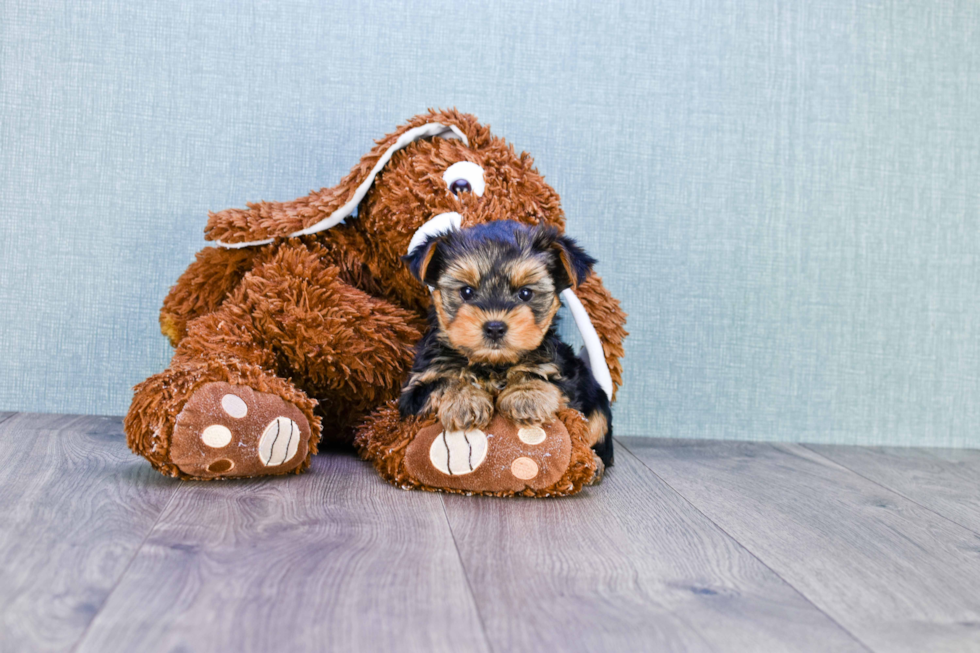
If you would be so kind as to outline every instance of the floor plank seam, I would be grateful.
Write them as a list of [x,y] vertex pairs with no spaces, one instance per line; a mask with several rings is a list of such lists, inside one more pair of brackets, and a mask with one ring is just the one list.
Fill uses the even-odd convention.
[[806,594],[780,574],[763,560],[754,552],[706,514],[684,495],[669,483],[654,470],[641,458],[632,452],[628,445],[617,438],[613,439],[642,466],[648,470],[656,478],[679,497],[693,509],[717,528],[727,537],[781,581],[795,592],[808,604],[834,624],[850,637],[859,645],[870,653],[875,653],[873,649],[867,644],[812,601]]
[[929,512],[939,517],[980,537],[980,533],[972,528],[936,511],[936,510],[922,504],[898,490],[894,489],[866,476],[860,472],[855,470],[843,463],[828,457],[805,444],[796,443],[801,447],[842,468],[879,487],[888,492],[892,493]]
[[480,625],[484,640],[490,653],[494,653],[494,649],[488,634],[485,622],[470,581],[468,572],[462,558],[451,523],[449,518],[444,495],[440,495],[440,501],[443,508],[444,517],[452,539],[454,547],[457,553],[457,558],[465,580],[468,593],[469,593]]
[[70,650],[70,653],[75,653],[84,641],[95,622],[128,573],[133,563],[136,559],[147,541],[159,524],[162,517],[169,508],[178,492],[182,486],[176,484],[170,497],[158,514],[152,525],[147,531],[139,546],[135,548],[134,552],[124,568],[105,597],[102,603],[77,640]]

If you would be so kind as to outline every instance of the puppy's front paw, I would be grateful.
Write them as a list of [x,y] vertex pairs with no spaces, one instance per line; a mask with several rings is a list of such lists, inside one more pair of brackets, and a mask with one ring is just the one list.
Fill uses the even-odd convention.
[[521,425],[530,425],[548,423],[554,420],[563,403],[562,395],[557,387],[543,381],[534,381],[509,387],[502,392],[498,398],[497,407],[502,414],[514,422]]
[[437,412],[441,423],[446,431],[466,431],[472,429],[484,429],[491,421],[493,414],[493,404],[492,399],[489,395],[475,387],[462,385],[443,394],[440,399]]

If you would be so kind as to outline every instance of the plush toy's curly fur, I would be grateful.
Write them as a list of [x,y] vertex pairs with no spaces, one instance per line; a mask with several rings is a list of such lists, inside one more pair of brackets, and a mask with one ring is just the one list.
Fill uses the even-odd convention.
[[[205,237],[228,245],[272,238],[272,243],[237,249],[221,247],[203,249],[167,296],[160,314],[161,329],[177,349],[170,367],[139,385],[124,425],[130,447],[164,473],[184,478],[202,478],[182,471],[170,458],[177,418],[192,395],[207,383],[222,382],[246,386],[296,405],[309,422],[311,455],[321,437],[350,444],[357,428],[359,449],[381,469],[387,469],[385,448],[376,444],[392,434],[390,401],[396,398],[413,360],[414,347],[424,331],[430,298],[426,287],[414,279],[402,260],[414,232],[433,215],[458,211],[465,226],[503,219],[565,228],[558,196],[535,169],[531,157],[514,149],[471,116],[451,110],[420,114],[380,141],[338,185],[289,202],[264,202],[211,214]],[[614,385],[620,386],[625,314],[594,274],[575,290],[599,333]],[[407,130],[432,122],[454,127],[466,135],[468,142],[439,137],[415,141],[392,156],[358,206],[358,217],[313,235],[287,237],[322,220],[347,202],[386,150]],[[485,170],[486,194],[448,193],[442,172],[457,161],[473,161]],[[308,468],[309,459],[291,472]]]

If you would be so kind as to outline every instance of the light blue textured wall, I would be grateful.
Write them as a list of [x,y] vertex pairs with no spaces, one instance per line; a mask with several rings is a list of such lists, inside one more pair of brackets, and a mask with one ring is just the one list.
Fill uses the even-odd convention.
[[572,233],[602,260],[600,272],[631,314],[626,386],[616,409],[617,433],[669,436],[980,446],[980,2],[741,1],[737,2],[428,2],[411,5],[338,1],[71,1],[5,0],[0,9],[0,409],[122,414],[136,382],[164,367],[171,352],[157,328],[157,309],[167,290],[201,245],[206,212],[258,199],[289,199],[337,181],[377,137],[428,106],[454,106],[476,114],[520,148],[529,150],[563,198]]

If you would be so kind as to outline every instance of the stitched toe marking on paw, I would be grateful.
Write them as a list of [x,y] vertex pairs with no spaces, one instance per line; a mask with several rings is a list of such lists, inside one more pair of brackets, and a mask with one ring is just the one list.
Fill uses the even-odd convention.
[[221,400],[221,406],[225,413],[234,418],[239,419],[244,418],[248,412],[248,407],[244,400],[233,394],[225,394]]
[[226,459],[220,459],[213,462],[207,468],[209,472],[216,473],[223,473],[229,471],[234,467],[234,463],[230,460]]
[[477,429],[465,431],[459,431],[443,432],[433,441],[429,451],[431,464],[438,470],[444,474],[456,476],[468,474],[474,471],[484,462],[487,452],[487,437],[485,433]]
[[259,457],[264,466],[278,466],[290,460],[296,453],[301,436],[300,428],[293,420],[280,415],[267,426],[259,442]]
[[530,458],[526,457],[519,457],[512,462],[511,469],[512,474],[517,478],[523,480],[529,480],[534,478],[538,473],[538,466],[536,462]]
[[232,438],[231,431],[225,426],[217,424],[206,427],[201,434],[201,438],[205,445],[214,448],[221,448],[227,446],[230,442]]
[[537,426],[528,427],[520,428],[518,432],[518,438],[527,445],[537,445],[543,443],[546,437],[546,432],[541,428]]

